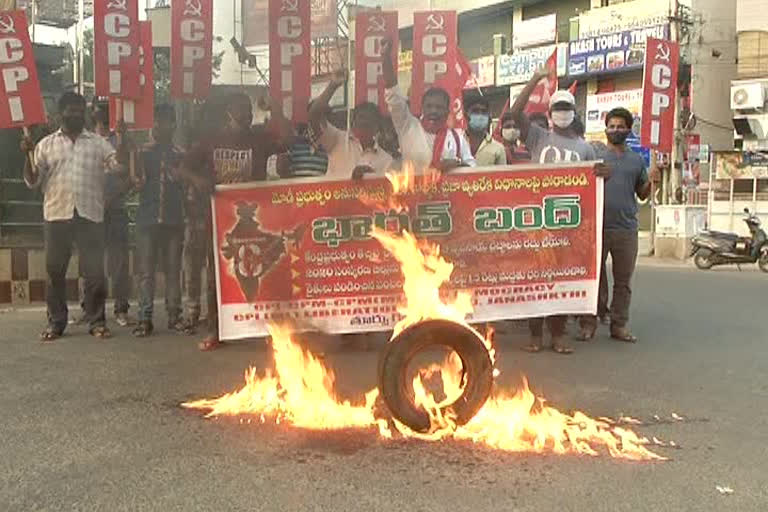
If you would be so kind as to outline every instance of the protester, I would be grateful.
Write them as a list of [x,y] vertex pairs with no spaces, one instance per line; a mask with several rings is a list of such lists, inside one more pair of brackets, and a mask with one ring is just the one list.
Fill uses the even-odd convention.
[[[591,146],[578,136],[574,128],[575,112],[575,99],[570,92],[563,90],[556,91],[550,98],[549,107],[549,114],[552,121],[553,129],[549,130],[531,122],[524,111],[530,96],[539,82],[549,74],[548,70],[541,70],[536,72],[516,99],[510,110],[516,124],[520,129],[526,147],[530,150],[533,162],[544,163],[590,161],[597,159]],[[559,354],[569,354],[574,351],[564,338],[567,316],[558,315],[545,318],[552,337],[552,349]],[[524,349],[530,352],[539,352],[542,346],[544,318],[533,318],[529,322],[531,338],[529,343]],[[604,177],[610,177],[610,167],[597,162],[594,167],[595,174]]]
[[402,157],[398,135],[396,131],[391,117],[387,116],[382,119],[381,129],[377,138],[377,141],[380,147],[386,151],[393,158],[390,168],[394,171],[400,171],[402,166]]
[[505,112],[499,122],[501,123],[501,136],[505,147],[507,163],[510,164],[529,162],[531,158],[530,153],[521,141],[521,137],[519,129],[515,125],[511,112]]
[[[114,313],[116,323],[123,328],[132,323],[128,316],[129,306],[129,299],[131,292],[131,279],[129,267],[129,248],[128,231],[129,219],[125,206],[125,202],[131,185],[127,175],[115,174],[110,174],[106,176],[105,186],[104,225],[106,234],[105,245],[107,264],[107,275],[112,279],[112,294],[114,301]],[[114,147],[117,143],[115,134],[109,129],[109,113],[108,104],[104,103],[97,107],[95,114],[95,132],[109,142]]]
[[[630,150],[626,145],[627,138],[631,132],[633,121],[632,113],[624,108],[615,108],[608,113],[605,120],[606,126],[607,147],[600,157],[614,169],[611,178],[604,186],[603,248],[597,316],[602,317],[608,314],[608,287],[605,266],[608,254],[611,254],[614,285],[610,311],[611,325],[610,330],[612,339],[633,343],[638,339],[627,328],[631,298],[631,283],[638,252],[638,210],[636,196],[643,200],[649,197],[651,184],[642,156]],[[597,317],[588,316],[580,318],[581,330],[577,339],[587,341],[594,338],[597,325]]]
[[351,135],[335,127],[326,119],[330,100],[338,89],[346,83],[347,76],[345,71],[337,71],[322,94],[312,102],[310,110],[310,130],[316,143],[320,144],[329,152],[329,171],[326,178],[333,179],[359,179],[368,174],[382,176],[392,165],[392,156],[378,146],[377,137],[381,130],[382,120],[378,106],[369,102],[358,103],[352,114]]
[[139,323],[132,333],[138,337],[145,337],[153,333],[153,308],[155,293],[155,275],[157,264],[161,261],[165,276],[166,307],[168,319],[168,328],[178,332],[186,330],[182,319],[181,288],[180,282],[182,253],[184,240],[184,191],[182,185],[175,175],[183,155],[181,150],[174,146],[172,140],[176,126],[175,111],[170,105],[157,105],[154,112],[153,142],[147,145],[139,154],[140,175],[137,187],[140,191],[139,202],[136,218],[136,254],[139,272]]
[[[213,137],[206,137],[187,153],[179,169],[179,175],[185,180],[189,181],[200,193],[210,195],[214,190],[215,185],[267,180],[266,165],[268,157],[273,154],[279,154],[285,150],[283,141],[292,135],[293,129],[283,116],[276,103],[272,105],[272,121],[277,129],[277,136],[267,129],[256,133],[252,127],[253,109],[250,97],[243,93],[233,93],[227,98],[222,125]],[[208,202],[206,212],[207,236],[206,243],[209,265],[207,275],[208,335],[198,346],[203,351],[213,350],[221,346],[218,334],[218,314],[213,245],[212,240],[212,213]]]
[[328,175],[331,161],[325,147],[321,144],[313,143],[309,126],[306,124],[302,124],[297,127],[297,135],[295,135],[288,149],[284,163],[288,166],[287,170],[281,170],[278,174],[282,177],[323,177]]
[[490,105],[487,99],[483,96],[465,101],[465,110],[468,120],[468,135],[471,152],[479,166],[483,167],[507,164],[507,155],[505,147],[494,139],[490,132]]
[[210,234],[207,228],[207,208],[204,204],[208,199],[192,185],[185,185],[185,226],[183,260],[183,269],[185,289],[185,321],[188,332],[195,332],[201,320],[202,272],[206,265],[208,241]]
[[127,162],[127,140],[124,134],[124,125],[120,125],[123,142],[116,152],[107,140],[85,129],[86,100],[79,94],[67,92],[58,100],[58,108],[62,118],[62,125],[59,130],[45,137],[35,146],[30,138],[24,137],[21,145],[25,155],[34,150],[34,162],[27,157],[24,170],[24,179],[30,188],[40,188],[43,194],[45,258],[48,276],[47,291],[47,307],[48,325],[40,336],[43,341],[50,342],[62,336],[68,323],[68,311],[66,301],[66,273],[74,242],[77,247],[85,280],[84,298],[86,318],[91,336],[104,339],[112,336],[105,321],[105,301],[104,254],[105,178],[107,173],[117,173],[125,170],[118,164]]
[[449,128],[448,123],[450,108],[450,96],[443,88],[433,87],[427,90],[421,99],[421,121],[410,112],[407,101],[398,88],[397,75],[391,62],[392,42],[384,38],[382,45],[383,76],[386,89],[386,99],[395,129],[398,135],[403,159],[412,162],[419,174],[430,167],[443,172],[448,172],[460,167],[476,167],[476,161],[470,150],[469,144],[462,130]]

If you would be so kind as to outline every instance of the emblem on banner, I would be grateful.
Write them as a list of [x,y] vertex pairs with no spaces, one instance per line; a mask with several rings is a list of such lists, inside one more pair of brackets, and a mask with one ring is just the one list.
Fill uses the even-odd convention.
[[0,19],[0,33],[5,34],[16,34],[15,25],[13,18],[9,16],[2,16]]
[[427,18],[426,30],[430,30],[445,31],[445,20],[443,16],[439,14],[435,15],[436,14],[430,14]]
[[275,267],[286,252],[288,244],[298,244],[303,234],[304,227],[300,226],[289,233],[283,232],[279,235],[262,230],[259,223],[255,218],[258,206],[250,203],[237,203],[236,208],[238,222],[232,230],[225,235],[226,245],[221,249],[225,258],[233,262],[231,269],[247,301],[254,302],[257,298],[262,277]]
[[186,0],[185,7],[183,12],[183,16],[187,16],[202,17],[202,6],[201,2],[194,0]]

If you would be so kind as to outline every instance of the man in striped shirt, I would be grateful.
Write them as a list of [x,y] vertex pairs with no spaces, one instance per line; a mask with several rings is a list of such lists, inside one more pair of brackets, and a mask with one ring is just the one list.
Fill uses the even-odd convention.
[[[106,139],[84,129],[86,102],[81,95],[69,91],[60,98],[58,105],[62,118],[62,127],[36,144],[26,136],[22,141],[22,150],[28,155],[24,170],[24,178],[29,188],[40,188],[43,192],[45,253],[48,277],[47,290],[48,325],[41,335],[43,341],[53,341],[62,335],[68,323],[65,276],[71,254],[73,242],[77,246],[85,279],[85,309],[91,335],[106,339],[112,335],[105,325],[105,304],[106,292],[104,274],[104,210],[106,173],[124,170],[124,166],[118,165],[118,160],[123,164],[127,159],[126,143],[122,144],[116,152]],[[121,135],[126,130],[120,125]]]

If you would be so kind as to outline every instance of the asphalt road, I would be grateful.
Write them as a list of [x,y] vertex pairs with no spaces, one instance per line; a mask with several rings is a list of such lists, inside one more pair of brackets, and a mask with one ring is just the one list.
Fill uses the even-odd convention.
[[[234,420],[203,420],[198,414],[180,409],[177,403],[193,397],[211,396],[240,387],[246,365],[270,365],[271,355],[261,342],[238,343],[215,353],[198,353],[193,339],[162,333],[148,341],[136,341],[124,330],[109,342],[94,341],[78,326],[54,346],[37,343],[44,313],[37,311],[5,311],[0,317],[0,511],[69,510],[384,511],[571,511],[733,511],[768,510],[768,367],[766,298],[768,276],[753,272],[713,271],[645,266],[636,277],[632,327],[641,340],[636,347],[609,341],[603,327],[599,339],[566,358],[550,352],[528,355],[517,350],[524,340],[522,329],[500,337],[500,385],[513,388],[526,373],[534,389],[558,408],[614,417],[622,413],[644,418],[676,414],[699,420],[641,428],[639,432],[678,442],[680,450],[660,449],[673,460],[661,463],[640,463],[601,457],[502,453],[471,444],[451,442],[384,441],[371,431],[307,432],[281,425],[247,425]],[[338,375],[340,394],[352,398],[375,385],[375,352],[342,352],[326,356]],[[715,486],[730,486],[734,494],[720,495]]]

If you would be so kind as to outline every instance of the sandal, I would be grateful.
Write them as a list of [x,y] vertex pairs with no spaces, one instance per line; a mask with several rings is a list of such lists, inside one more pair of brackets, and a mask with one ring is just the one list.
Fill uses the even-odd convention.
[[153,324],[150,322],[140,322],[136,328],[131,332],[135,337],[142,338],[146,337],[152,334],[153,330]]
[[542,343],[541,339],[535,337],[531,337],[530,343],[522,347],[522,350],[530,353],[536,353],[540,352],[542,347]]
[[51,343],[62,336],[62,333],[58,331],[52,327],[48,327],[40,334],[40,341],[44,343]]
[[198,344],[199,350],[204,352],[213,351],[222,347],[225,344],[219,340],[217,336],[213,335],[208,337]]
[[555,352],[559,354],[566,355],[574,353],[574,349],[568,345],[560,343],[553,343],[551,348]]
[[611,329],[611,338],[618,341],[629,343],[638,343],[638,338],[633,335],[627,328],[617,328],[615,329]]
[[596,332],[596,328],[582,328],[577,336],[576,335],[576,340],[582,342],[588,342],[593,340]]
[[90,329],[89,334],[94,337],[102,340],[112,338],[112,333],[108,328],[104,326],[98,326]]

